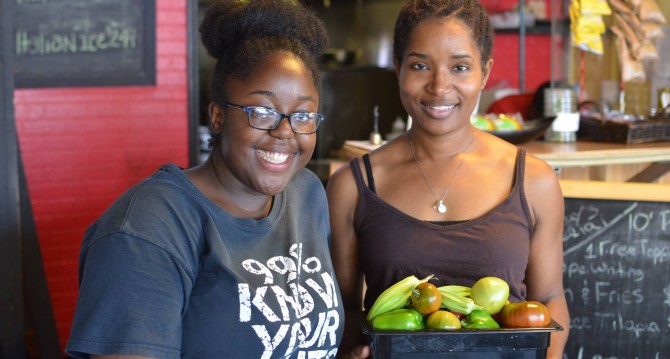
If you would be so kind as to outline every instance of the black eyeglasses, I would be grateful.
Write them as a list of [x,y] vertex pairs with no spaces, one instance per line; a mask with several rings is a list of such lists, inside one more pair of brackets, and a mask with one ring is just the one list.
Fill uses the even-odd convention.
[[289,114],[281,113],[273,109],[260,106],[242,106],[224,102],[226,106],[237,109],[242,110],[246,112],[249,125],[254,128],[264,130],[271,130],[277,128],[283,118],[288,118],[291,129],[296,133],[301,134],[311,134],[316,132],[320,124],[325,118],[323,115],[311,112],[296,112]]

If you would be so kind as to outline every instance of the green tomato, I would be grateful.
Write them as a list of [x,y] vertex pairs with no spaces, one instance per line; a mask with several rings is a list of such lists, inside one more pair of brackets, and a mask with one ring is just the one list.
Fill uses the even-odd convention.
[[476,304],[484,308],[484,311],[491,315],[500,312],[506,303],[509,297],[509,286],[503,279],[496,277],[483,277],[476,282],[472,287],[470,296]]
[[425,323],[427,328],[431,329],[452,330],[461,328],[461,324],[460,320],[456,315],[451,312],[444,310],[439,310],[430,314],[426,319]]

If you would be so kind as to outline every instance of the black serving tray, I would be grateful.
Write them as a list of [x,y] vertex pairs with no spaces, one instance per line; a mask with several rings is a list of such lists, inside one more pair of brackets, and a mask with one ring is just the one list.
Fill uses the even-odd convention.
[[549,346],[551,333],[564,330],[562,326],[553,320],[548,326],[536,328],[467,329],[451,330],[433,330],[401,331],[379,330],[373,329],[366,319],[366,315],[363,311],[359,317],[364,335],[368,335],[373,359],[398,358],[408,359],[423,358],[495,359],[533,359],[546,358],[546,351]]

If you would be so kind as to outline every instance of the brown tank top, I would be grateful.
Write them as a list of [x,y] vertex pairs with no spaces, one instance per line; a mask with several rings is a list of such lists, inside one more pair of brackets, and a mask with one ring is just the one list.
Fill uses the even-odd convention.
[[526,296],[525,274],[530,250],[530,238],[533,228],[530,214],[523,188],[526,150],[521,147],[517,152],[513,186],[507,198],[483,216],[462,222],[440,223],[422,221],[405,214],[387,203],[375,194],[371,166],[366,166],[370,187],[366,187],[359,165],[359,159],[352,160],[350,164],[359,192],[359,200],[354,221],[354,225],[358,235],[360,264],[366,278],[367,290],[364,301],[365,308],[369,308],[382,291],[407,276],[412,275],[422,278],[434,273],[437,280],[431,282],[437,286],[454,284],[472,286],[477,279],[487,276],[495,276],[506,280],[510,287],[510,301],[524,300]]

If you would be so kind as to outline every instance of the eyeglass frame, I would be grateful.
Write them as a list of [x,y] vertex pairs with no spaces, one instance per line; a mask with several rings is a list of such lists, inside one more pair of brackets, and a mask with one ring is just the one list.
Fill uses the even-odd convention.
[[[288,114],[283,113],[271,108],[266,107],[262,106],[243,106],[224,101],[222,105],[244,111],[246,113],[249,126],[256,129],[263,130],[272,130],[276,129],[284,118],[288,119],[290,127],[293,132],[297,134],[312,134],[317,132],[321,124],[325,119],[324,115],[315,112],[303,111],[299,111]],[[263,128],[252,125],[251,114],[252,109],[261,109],[269,111],[280,115],[281,117],[276,122],[273,127],[267,128]],[[297,131],[293,126],[292,120],[291,116],[301,115],[304,114],[316,115],[318,119],[315,130],[311,132],[307,132]]]

